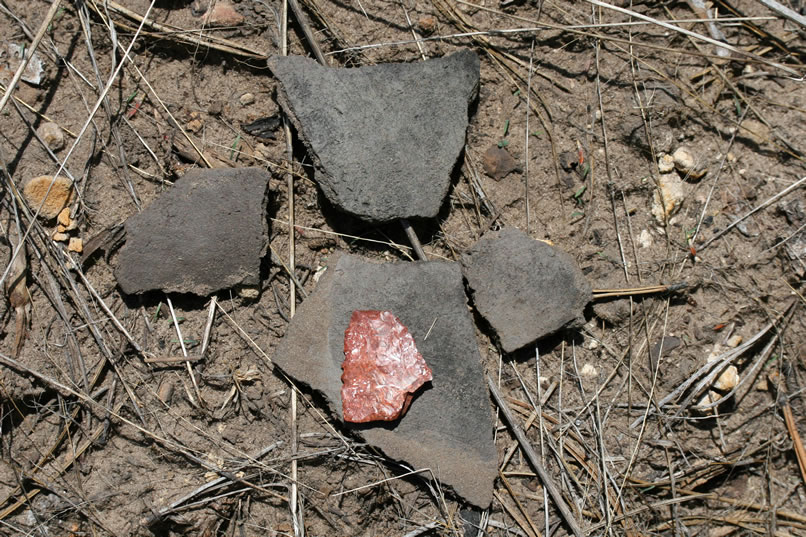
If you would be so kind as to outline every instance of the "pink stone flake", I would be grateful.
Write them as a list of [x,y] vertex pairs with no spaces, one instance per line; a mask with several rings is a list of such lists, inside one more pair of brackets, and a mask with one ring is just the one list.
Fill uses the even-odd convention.
[[403,416],[411,403],[414,393],[426,382],[432,380],[432,372],[417,349],[414,338],[396,316],[389,311],[367,310],[353,312],[349,325],[345,333],[344,347],[345,359],[342,365],[343,373],[341,377],[343,384],[341,392],[344,421],[360,423],[375,421],[393,421]]

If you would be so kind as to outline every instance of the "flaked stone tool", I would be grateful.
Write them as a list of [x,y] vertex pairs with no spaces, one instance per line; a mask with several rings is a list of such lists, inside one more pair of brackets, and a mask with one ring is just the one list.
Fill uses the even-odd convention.
[[307,148],[315,166],[314,178],[325,196],[335,207],[366,222],[380,224],[399,219],[420,260],[426,257],[409,222],[411,218],[427,219],[436,217],[450,186],[450,174],[465,144],[469,104],[476,94],[479,82],[479,59],[473,51],[464,50],[445,57],[409,64],[386,64],[353,68],[329,68],[305,57],[277,56],[269,59],[269,66],[281,84],[278,99]]

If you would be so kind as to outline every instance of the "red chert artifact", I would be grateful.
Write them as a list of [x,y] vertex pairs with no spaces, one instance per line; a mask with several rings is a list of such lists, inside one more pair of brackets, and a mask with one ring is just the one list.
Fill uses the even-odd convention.
[[432,372],[417,349],[414,338],[396,316],[388,311],[368,310],[362,311],[353,311],[349,325],[345,333],[344,347],[345,359],[342,365],[343,373],[341,377],[343,384],[341,392],[344,421],[362,423],[373,421],[393,421],[404,415],[410,405],[414,392],[432,378]]

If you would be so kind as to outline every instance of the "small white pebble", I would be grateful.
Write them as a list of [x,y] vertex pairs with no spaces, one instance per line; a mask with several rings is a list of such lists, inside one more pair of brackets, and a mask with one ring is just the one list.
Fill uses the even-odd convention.
[[598,372],[596,368],[590,364],[586,363],[582,368],[579,374],[584,377],[594,377],[598,375]]

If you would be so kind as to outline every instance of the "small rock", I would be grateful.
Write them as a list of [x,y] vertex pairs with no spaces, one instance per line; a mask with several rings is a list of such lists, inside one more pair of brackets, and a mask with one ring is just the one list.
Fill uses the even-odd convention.
[[785,250],[789,259],[797,263],[794,266],[797,274],[802,278],[806,273],[806,268],[804,268],[802,261],[806,256],[806,233],[799,233],[785,245]]
[[706,363],[709,363],[718,359],[720,355],[724,353],[726,349],[724,346],[718,343],[715,343],[712,350],[706,358]]
[[49,220],[55,218],[72,200],[74,193],[73,184],[71,180],[65,177],[56,177],[54,181],[53,176],[39,176],[28,181],[23,189],[23,194],[30,208],[34,212],[39,208],[39,216],[44,219]]
[[0,80],[7,84],[13,74],[19,67],[22,62],[24,55],[30,56],[28,63],[22,74],[21,79],[33,85],[38,86],[42,82],[43,68],[43,62],[39,54],[35,51],[31,54],[30,49],[26,48],[24,42],[22,46],[16,43],[8,43],[7,48],[8,56],[0,49],[0,59],[8,66],[7,70],[0,67]]
[[435,31],[437,24],[435,17],[431,16],[423,16],[418,20],[417,27],[422,33],[427,35],[432,33]]
[[486,174],[497,181],[502,179],[516,169],[516,162],[506,149],[501,148],[497,146],[492,146],[484,153],[483,160],[483,167]]
[[741,128],[739,129],[738,136],[748,138],[759,147],[766,142],[771,141],[772,135],[770,128],[765,124],[753,119],[745,119],[741,124]]
[[70,214],[70,209],[66,207],[61,210],[57,216],[57,223],[66,228],[70,225],[71,221]]
[[755,388],[758,391],[771,391],[770,384],[767,378],[759,378]]
[[550,377],[548,377],[542,376],[538,378],[538,382],[541,390],[546,391],[551,385],[551,381]]
[[115,275],[124,294],[133,294],[156,290],[203,295],[239,285],[256,285],[259,281],[261,260],[268,249],[268,225],[266,211],[270,175],[262,169],[255,168],[191,170],[141,212],[125,221],[126,241],[121,249]]
[[238,296],[245,299],[249,300],[253,300],[258,298],[260,294],[258,287],[254,286],[239,286],[237,290]]
[[186,124],[185,129],[190,132],[195,134],[199,132],[203,128],[203,123],[201,119],[197,118],[191,120]]
[[698,160],[690,149],[686,147],[680,147],[672,154],[674,167],[688,178],[695,179],[700,179],[705,175],[707,170]]
[[583,310],[591,298],[591,287],[574,261],[568,254],[541,241],[535,240],[517,229],[508,228],[498,232],[488,233],[461,260],[464,275],[472,294],[476,309],[490,324],[496,333],[504,351],[509,354],[561,329],[584,324]]
[[66,242],[70,238],[66,233],[56,232],[52,235],[52,240],[56,242]]
[[168,404],[172,397],[174,390],[174,385],[169,377],[163,377],[158,389],[157,396],[163,403]]
[[205,25],[214,26],[236,26],[244,23],[244,16],[237,12],[233,4],[226,0],[218,0],[212,8],[205,15],[203,20]]
[[75,237],[70,237],[67,249],[72,252],[81,253],[83,252],[83,240]]
[[661,174],[669,173],[673,171],[675,167],[675,162],[672,156],[668,154],[664,154],[659,158],[658,165],[658,169]]
[[731,348],[735,348],[739,346],[741,344],[743,340],[742,336],[737,334],[732,336],[726,341],[726,345]]
[[68,229],[66,226],[59,224],[56,227],[56,232],[59,233],[64,233],[68,231]]
[[[639,315],[640,302],[632,301],[627,298],[614,297],[607,299],[593,301],[592,310],[599,319],[614,326],[618,326],[630,319],[631,315]],[[586,274],[589,279],[596,282],[597,287],[604,289],[612,289],[624,287],[624,273],[611,265],[601,264],[598,269]]]
[[712,415],[714,412],[714,407],[706,408],[709,405],[719,400],[722,396],[718,393],[709,389],[702,397],[698,402],[694,409],[706,415]]
[[432,380],[432,372],[418,350],[414,339],[408,330],[392,312],[373,310],[358,310],[353,312],[344,337],[344,355],[341,393],[343,417],[346,422],[361,423],[376,421],[395,421],[406,413],[415,393],[424,383]]
[[247,92],[247,93],[242,94],[239,99],[240,104],[243,106],[247,106],[253,104],[255,101],[255,95],[252,93]]
[[652,247],[653,241],[651,234],[647,229],[643,229],[640,233],[638,237],[638,243],[641,248],[647,248]]
[[55,122],[46,122],[40,126],[37,132],[40,137],[53,152],[57,152],[63,148],[65,144],[63,131]]
[[657,222],[663,226],[669,218],[678,211],[685,195],[684,182],[674,173],[658,175],[658,185],[653,194],[653,205],[651,211]]
[[211,3],[207,0],[193,0],[190,5],[191,11],[191,15],[194,17],[199,17],[205,14],[209,9]]
[[739,378],[738,369],[733,365],[729,365],[720,375],[714,383],[713,385],[714,389],[726,392],[731,390],[737,386],[739,382]]
[[[738,369],[733,365],[729,365],[720,375],[714,383],[712,388],[723,391],[728,391],[732,389],[738,384],[739,380]],[[731,347],[716,343],[711,352],[706,359],[706,364],[715,361]],[[729,342],[738,338],[737,347],[741,340],[741,336],[736,335],[729,339]]]
[[586,362],[583,366],[580,372],[580,376],[585,377],[594,377],[598,375],[598,370],[592,365]]

